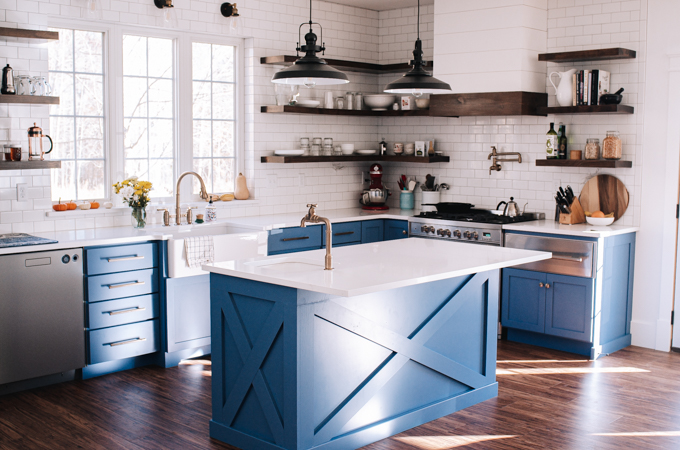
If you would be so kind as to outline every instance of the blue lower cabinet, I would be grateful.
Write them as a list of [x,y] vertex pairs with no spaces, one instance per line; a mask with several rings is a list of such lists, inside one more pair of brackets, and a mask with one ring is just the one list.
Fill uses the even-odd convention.
[[[354,222],[350,222],[336,223],[332,224],[332,246],[341,245],[357,244],[361,243],[362,237],[362,222],[358,221]],[[322,237],[322,244],[324,248],[326,244],[326,226],[323,224]]]
[[92,303],[87,303],[87,327],[91,329],[103,328],[143,321],[159,317],[159,293]]
[[518,269],[503,269],[502,285],[501,322],[504,327],[508,327],[541,333],[545,332],[546,288],[545,290],[546,274]]
[[384,220],[381,219],[362,221],[362,236],[361,243],[368,243],[379,242],[384,240]]
[[166,324],[167,352],[172,353],[182,350],[210,345],[211,330],[210,325],[210,274],[182,278],[170,278],[166,280]]
[[146,243],[129,245],[89,248],[85,249],[85,271],[87,275],[94,275],[158,267],[158,245],[155,241]]
[[295,227],[270,230],[268,240],[268,253],[271,255],[316,249],[320,249],[322,244],[322,226],[316,225],[309,225],[305,227]]
[[148,321],[89,331],[89,363],[94,364],[148,354],[159,350],[159,322],[157,318]]
[[93,276],[87,278],[87,285],[88,301],[91,302],[148,294],[159,291],[158,274],[158,269],[147,269]]
[[408,238],[408,234],[409,224],[407,220],[399,220],[389,219],[384,221],[384,240],[394,240],[399,239]]
[[589,342],[592,340],[593,308],[593,287],[594,279],[550,274],[546,275],[546,308],[545,333],[551,335]]

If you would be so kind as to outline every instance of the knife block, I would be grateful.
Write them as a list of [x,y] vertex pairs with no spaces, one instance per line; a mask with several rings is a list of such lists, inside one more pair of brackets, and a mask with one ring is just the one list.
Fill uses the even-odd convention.
[[559,218],[559,224],[580,224],[586,222],[585,218],[585,214],[580,202],[576,197],[570,206],[571,212],[570,214],[560,213]]

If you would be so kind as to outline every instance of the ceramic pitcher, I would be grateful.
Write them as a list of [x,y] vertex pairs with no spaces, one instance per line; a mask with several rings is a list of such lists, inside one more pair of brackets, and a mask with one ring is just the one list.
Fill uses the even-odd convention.
[[[555,89],[557,102],[562,107],[572,106],[573,95],[572,97],[573,82],[572,77],[576,71],[576,69],[571,69],[564,72],[554,72],[550,73],[549,78],[550,82]],[[559,76],[560,80],[558,87],[553,83],[552,76],[556,74]]]

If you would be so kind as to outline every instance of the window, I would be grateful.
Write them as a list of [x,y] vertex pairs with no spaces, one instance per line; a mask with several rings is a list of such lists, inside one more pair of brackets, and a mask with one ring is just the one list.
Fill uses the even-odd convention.
[[[194,42],[192,46],[193,110],[193,168],[204,180],[209,193],[233,192],[236,167],[236,95],[235,46],[219,45]],[[192,192],[198,193],[201,186],[195,179]]]
[[123,35],[123,106],[124,128],[124,169],[126,177],[135,176],[152,182],[154,187],[154,197],[168,197],[173,194],[175,133],[174,116],[174,40],[128,35]]
[[50,41],[48,49],[50,82],[53,88],[53,95],[60,97],[60,104],[50,106],[50,130],[54,143],[53,158],[63,161],[61,169],[53,169],[51,173],[51,199],[99,199],[107,197],[106,182],[104,97],[103,33],[64,29],[53,29],[60,33],[60,40]]

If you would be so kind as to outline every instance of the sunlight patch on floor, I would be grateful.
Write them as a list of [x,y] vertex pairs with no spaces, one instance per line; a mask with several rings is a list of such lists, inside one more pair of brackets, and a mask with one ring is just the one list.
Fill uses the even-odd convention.
[[211,360],[190,359],[192,360],[181,360],[179,363],[180,366],[186,365],[189,366],[196,365],[211,366]]
[[592,435],[596,436],[617,437],[680,437],[680,431],[655,431],[653,432],[632,432],[610,433],[593,433]]
[[425,450],[444,450],[481,442],[492,440],[513,438],[517,435],[470,435],[468,436],[421,436],[399,437],[392,438],[407,444]]
[[498,364],[522,364],[543,363],[583,363],[592,362],[589,360],[506,360],[502,361],[497,361]]
[[534,375],[557,374],[587,374],[610,373],[647,373],[651,371],[632,367],[576,367],[554,368],[529,368],[507,369],[498,368],[495,375]]

